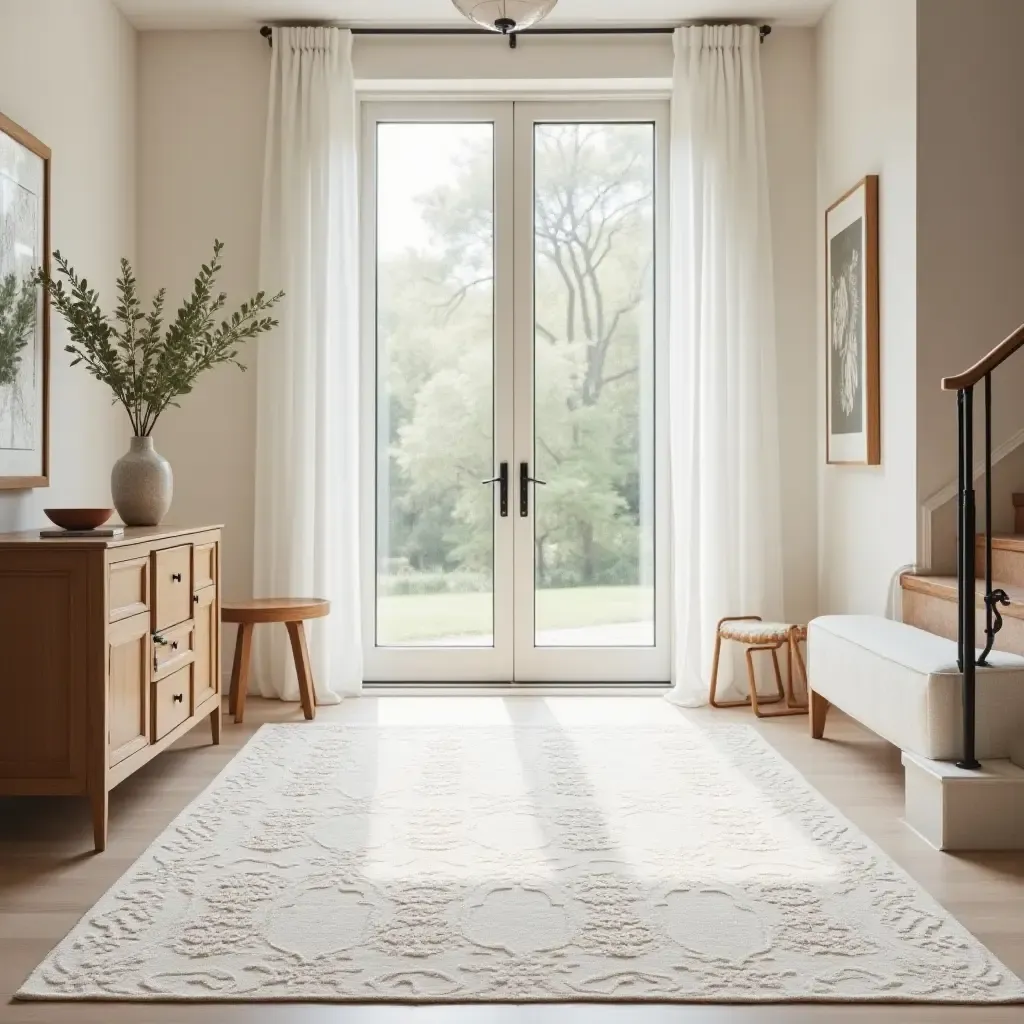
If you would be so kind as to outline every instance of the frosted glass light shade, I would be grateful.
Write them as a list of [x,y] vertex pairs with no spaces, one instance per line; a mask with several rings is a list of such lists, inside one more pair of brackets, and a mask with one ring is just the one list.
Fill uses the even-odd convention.
[[549,14],[558,0],[453,0],[454,6],[471,21],[489,30],[499,32],[520,31],[536,24]]

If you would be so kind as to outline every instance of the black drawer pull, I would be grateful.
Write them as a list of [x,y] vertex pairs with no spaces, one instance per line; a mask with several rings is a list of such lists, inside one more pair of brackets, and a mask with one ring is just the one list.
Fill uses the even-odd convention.
[[198,604],[200,599],[199,594],[193,594],[193,603]]
[[179,645],[178,646],[178,641],[172,641],[170,645],[171,649],[173,650],[177,650]]
[[172,701],[175,703],[179,703],[183,702],[183,693],[172,694]]
[[173,573],[171,577],[173,582],[182,582],[182,573]]

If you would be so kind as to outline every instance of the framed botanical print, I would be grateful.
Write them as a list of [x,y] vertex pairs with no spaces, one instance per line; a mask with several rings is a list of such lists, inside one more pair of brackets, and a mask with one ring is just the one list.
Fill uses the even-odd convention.
[[878,177],[874,175],[865,178],[827,209],[825,266],[826,300],[826,462],[834,464],[880,465],[879,326],[878,208]]
[[0,489],[45,487],[49,482],[49,303],[44,289],[33,282],[39,268],[49,271],[50,150],[31,134],[0,113]]

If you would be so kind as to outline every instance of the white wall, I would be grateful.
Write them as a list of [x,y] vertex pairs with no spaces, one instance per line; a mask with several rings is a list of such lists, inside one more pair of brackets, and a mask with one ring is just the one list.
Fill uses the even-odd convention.
[[[108,0],[0,0],[0,110],[52,149],[51,241],[90,282],[97,282],[105,299],[111,299],[120,256],[135,257],[135,32]],[[109,476],[112,463],[126,450],[130,430],[125,413],[111,408],[108,392],[80,367],[72,368],[64,347],[68,340],[62,321],[53,313],[51,340],[50,488],[27,491],[0,491],[0,530],[31,528],[46,523],[40,509],[53,506],[107,506],[110,502]]]
[[[232,299],[245,297],[256,287],[261,180],[269,50],[256,31],[226,32],[143,32],[139,39],[139,223],[140,279],[149,290],[166,283],[173,297],[187,288],[215,233],[227,242],[223,284]],[[815,176],[813,30],[789,29],[774,32],[763,48],[772,211],[774,219],[782,438],[788,454],[783,482],[786,499],[786,596],[788,614],[804,618],[814,612],[816,584],[814,435],[817,399],[813,376],[815,343],[814,262],[816,231],[813,202]],[[224,369],[209,376],[157,425],[156,443],[175,467],[175,498],[171,516],[178,521],[220,521],[226,524],[224,582],[226,597],[247,597],[251,587],[255,375]],[[670,36],[597,41],[525,40],[513,54],[493,39],[431,41],[357,38],[354,61],[361,85],[382,92],[412,78],[423,87],[453,77],[476,79],[476,91],[522,89],[524,74],[549,87],[554,79],[571,77],[570,88],[600,77],[667,90],[673,61]]]
[[[916,0],[837,0],[817,28],[818,160],[818,240],[824,237],[824,210],[866,174],[880,175],[880,287],[881,465],[877,467],[824,466],[824,401],[816,396],[819,473],[818,536],[819,612],[884,612],[892,576],[900,566],[914,562],[917,554],[916,436],[915,421],[917,372],[916,237],[917,173],[916,131]],[[824,395],[824,250],[818,245],[818,396]]]
[[[1024,321],[1024,129],[1020,126],[1024,91],[1019,72],[1019,51],[1024,32],[1024,4],[1011,0],[973,0],[967,18],[960,0],[928,0],[918,5],[918,319],[917,492],[921,502],[956,478],[956,394],[940,390],[940,378],[964,371]],[[1024,355],[1018,353],[993,376],[993,445],[997,445],[1024,428]],[[1024,489],[1019,459],[1011,459],[996,473],[993,511],[996,522],[1013,520],[1008,491]],[[932,555],[934,565],[953,565],[955,548],[951,508],[943,510],[946,529],[935,528]],[[982,388],[977,388],[976,403],[980,436]]]

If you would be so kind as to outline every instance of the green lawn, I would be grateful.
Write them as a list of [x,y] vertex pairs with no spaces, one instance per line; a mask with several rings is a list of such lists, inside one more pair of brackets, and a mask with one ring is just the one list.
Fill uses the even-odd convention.
[[[424,595],[395,595],[380,598],[378,606],[378,643],[400,644],[452,636],[489,635],[492,631],[491,595],[476,593],[444,593]],[[540,590],[537,594],[537,629],[557,629],[611,624],[648,620],[652,612],[651,588],[638,586],[606,586]]]

